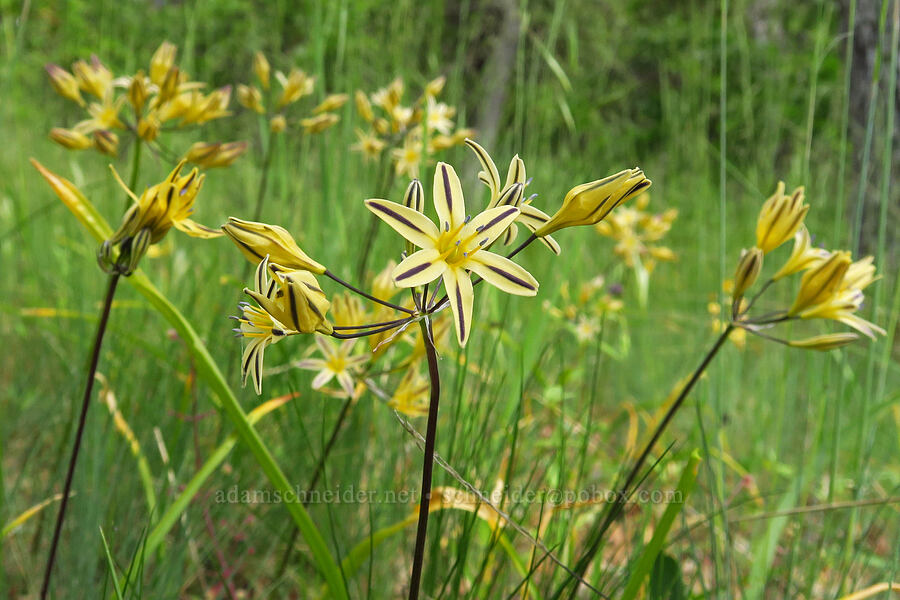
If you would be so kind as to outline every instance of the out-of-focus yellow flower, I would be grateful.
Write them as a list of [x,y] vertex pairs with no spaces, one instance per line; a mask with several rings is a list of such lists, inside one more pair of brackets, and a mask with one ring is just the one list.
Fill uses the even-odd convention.
[[115,97],[112,88],[109,88],[100,103],[91,103],[87,108],[91,118],[80,122],[75,125],[74,129],[86,134],[91,133],[97,130],[120,129],[124,129],[124,125],[119,118],[119,113],[126,100],[125,96]]
[[189,94],[190,103],[182,118],[181,126],[192,124],[202,124],[208,121],[231,115],[227,108],[230,102],[231,90],[230,85],[215,90],[205,97],[202,93],[194,91]]
[[281,133],[285,130],[287,126],[287,122],[284,115],[279,114],[272,117],[269,123],[269,127],[271,132],[275,134]]
[[265,109],[262,103],[262,92],[256,87],[239,84],[237,87],[237,101],[243,106],[260,114],[265,114]]
[[314,88],[314,78],[310,77],[300,69],[295,68],[290,71],[290,75],[286,76],[280,71],[276,72],[276,78],[282,87],[282,94],[278,102],[279,108],[295,102],[307,95],[311,94]]
[[115,133],[108,130],[95,130],[92,134],[92,140],[94,148],[98,151],[102,153],[113,157],[117,156],[119,140],[117,135]]
[[394,269],[393,280],[400,287],[416,287],[442,277],[453,314],[459,344],[465,346],[471,330],[474,295],[469,271],[474,272],[489,283],[508,293],[526,296],[537,295],[538,283],[530,273],[509,259],[485,250],[518,217],[519,209],[515,206],[500,206],[485,211],[470,219],[467,215],[460,182],[453,167],[440,161],[437,166],[434,179],[434,203],[439,219],[440,228],[421,213],[406,206],[385,200],[375,199],[366,200],[366,207],[408,240],[423,249],[409,256]]
[[155,140],[158,135],[162,125],[157,113],[155,110],[151,110],[138,121],[137,132],[139,137],[144,140],[149,142]]
[[439,95],[445,86],[446,80],[445,76],[442,75],[426,83],[424,93],[427,98],[433,98]]
[[85,102],[81,95],[78,83],[73,75],[58,65],[51,63],[47,63],[45,68],[53,88],[60,96],[73,101],[84,107]]
[[762,250],[765,255],[793,237],[795,233],[800,227],[809,209],[809,205],[803,205],[804,189],[798,186],[790,196],[784,196],[785,186],[783,182],[779,182],[775,193],[764,204],[759,215],[756,232],[757,240],[756,246]]
[[376,274],[373,280],[372,287],[373,295],[378,298],[384,300],[389,300],[401,290],[393,281],[392,274],[397,265],[394,260],[390,260],[382,271]]
[[222,229],[250,261],[255,264],[269,256],[271,261],[287,269],[302,270],[308,270],[314,273],[321,274],[325,273],[326,267],[318,263],[301,250],[291,235],[282,227],[270,224],[242,220],[234,217],[230,217]]
[[268,61],[265,56],[261,51],[257,51],[254,56],[253,67],[254,72],[261,86],[267,91],[270,87],[270,66]]
[[212,143],[198,142],[192,145],[186,156],[186,160],[205,168],[211,168],[228,166],[234,163],[248,148],[248,144],[245,140],[226,143],[218,142]]
[[429,408],[430,394],[430,383],[414,366],[410,366],[398,385],[391,398],[388,402],[388,406],[401,413],[411,417],[427,416]]
[[732,294],[732,304],[739,304],[746,291],[755,283],[762,268],[764,253],[759,247],[753,247],[748,250],[743,250],[735,272],[734,281],[734,288]]
[[397,175],[415,178],[419,177],[419,166],[422,156],[422,146],[421,139],[414,135],[409,135],[406,138],[402,147],[393,149],[391,155],[395,162],[395,170]]
[[304,129],[305,133],[310,134],[315,134],[323,132],[334,125],[340,120],[339,116],[333,113],[324,113],[313,117],[300,120],[300,124]]
[[801,226],[794,235],[794,243],[791,255],[788,260],[772,278],[776,281],[785,277],[810,268],[826,260],[829,256],[829,252],[825,249],[812,247],[810,234],[805,225]]
[[354,97],[357,111],[364,120],[371,123],[374,119],[374,115],[371,104],[365,93],[360,90],[357,90]]
[[427,96],[427,111],[426,109],[427,118],[426,124],[428,131],[436,131],[447,136],[451,132],[453,125],[452,117],[455,115],[456,109],[442,102],[440,103],[436,102],[432,96]]
[[377,159],[385,148],[386,142],[376,136],[357,128],[355,132],[358,139],[357,143],[351,146],[351,150],[361,152],[367,161]]
[[791,347],[824,351],[835,349],[849,344],[859,339],[858,335],[851,332],[843,332],[841,333],[836,333],[820,335],[800,340],[791,340],[787,342]]
[[568,192],[561,207],[553,217],[534,233],[540,237],[550,234],[563,228],[581,225],[593,225],[604,219],[616,206],[646,190],[652,184],[639,168],[625,170],[603,179],[577,186]]
[[164,41],[158,48],[151,59],[150,66],[150,78],[152,82],[161,87],[174,64],[177,48],[174,44]]
[[52,128],[50,134],[50,138],[58,144],[68,149],[81,150],[91,147],[93,143],[91,138],[77,131],[61,128]]
[[92,55],[89,63],[83,60],[76,61],[73,65],[73,73],[81,89],[90,94],[98,98],[103,98],[106,94],[112,84],[112,73],[102,63],[96,55]]
[[337,380],[342,390],[347,397],[353,397],[355,388],[354,375],[369,360],[369,354],[352,355],[356,340],[347,340],[338,345],[328,338],[317,334],[315,341],[324,359],[309,358],[298,361],[295,365],[302,369],[318,371],[312,382],[312,388],[317,390],[321,388],[333,379]]
[[366,312],[359,297],[351,294],[350,292],[345,292],[335,296],[332,301],[331,311],[333,324],[338,327],[354,327],[366,322]]
[[347,94],[339,93],[341,94],[332,94],[328,96],[317,106],[312,111],[314,115],[320,114],[321,113],[334,111],[339,109],[348,101],[349,97]]

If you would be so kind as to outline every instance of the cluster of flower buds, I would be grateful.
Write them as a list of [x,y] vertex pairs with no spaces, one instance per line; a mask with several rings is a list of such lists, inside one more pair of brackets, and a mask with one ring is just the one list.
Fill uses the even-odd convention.
[[271,67],[263,52],[257,52],[254,57],[253,66],[256,83],[251,85],[241,84],[237,85],[237,99],[242,106],[268,118],[270,132],[277,134],[285,131],[289,124],[298,123],[307,134],[321,133],[339,122],[339,117],[334,111],[338,110],[348,101],[347,94],[330,94],[299,121],[289,121],[286,110],[304,98],[312,95],[315,88],[315,78],[294,67],[286,74],[280,71],[274,72],[274,79],[279,83],[280,91],[273,89]]
[[423,152],[432,157],[444,150],[463,143],[466,138],[473,135],[472,129],[454,129],[455,108],[437,100],[445,85],[445,77],[439,77],[427,83],[421,95],[411,106],[402,104],[406,86],[399,76],[386,86],[369,95],[360,90],[356,90],[355,101],[358,114],[368,125],[367,130],[356,129],[358,142],[351,148],[362,153],[367,160],[380,158],[385,149],[389,150],[396,174],[417,178],[424,158]]
[[[226,86],[204,94],[205,83],[193,81],[175,63],[177,48],[169,42],[163,42],[151,59],[147,73],[142,69],[132,75],[117,77],[94,55],[89,62],[80,60],[73,64],[71,73],[56,64],[49,64],[45,67],[52,86],[61,95],[87,109],[88,117],[69,128],[53,128],[50,133],[51,140],[67,148],[77,150],[91,148],[111,156],[117,155],[119,146],[119,132],[126,130],[145,142],[155,141],[164,125],[169,122],[180,128],[199,125],[231,114],[228,109],[232,87]],[[215,164],[208,164],[198,161],[201,166],[222,166],[231,162],[241,154],[233,148],[228,158],[213,156]],[[127,103],[131,109],[131,118],[122,114]],[[96,101],[86,102],[81,92],[94,97]]]
[[[871,256],[853,262],[850,252],[813,247],[810,233],[803,223],[810,206],[804,203],[804,191],[801,186],[786,196],[784,184],[780,182],[775,192],[764,204],[758,218],[755,247],[743,250],[736,269],[732,294],[732,323],[750,332],[791,346],[810,349],[827,350],[853,342],[860,337],[854,332],[842,332],[820,335],[800,340],[781,340],[762,333],[779,323],[792,320],[824,319],[840,322],[874,340],[875,334],[885,334],[881,328],[859,317],[856,313],[862,306],[864,298],[863,290],[876,280],[874,260]],[[789,309],[753,319],[748,313],[757,298],[772,284],[787,277],[802,273],[798,293]],[[764,257],[791,239],[794,241],[792,252],[786,261],[749,302],[744,302],[743,298],[758,279],[763,269]]]

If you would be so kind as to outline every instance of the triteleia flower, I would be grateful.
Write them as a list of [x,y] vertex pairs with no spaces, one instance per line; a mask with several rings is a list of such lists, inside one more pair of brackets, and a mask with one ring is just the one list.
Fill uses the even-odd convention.
[[826,249],[812,247],[811,238],[808,229],[802,224],[794,235],[794,243],[791,255],[787,261],[772,278],[776,281],[785,277],[810,268],[822,262],[828,258],[830,254]]
[[427,119],[426,123],[428,131],[435,131],[448,136],[453,127],[452,117],[455,115],[456,109],[442,102],[439,103],[434,100],[433,96],[427,95],[427,102],[426,107]]
[[[242,324],[234,330],[238,335],[250,339],[242,354],[242,381],[245,386],[248,374],[252,375],[255,390],[258,395],[262,393],[263,360],[265,348],[286,336],[300,333],[282,323],[266,310],[242,301],[239,305],[242,313],[241,317],[232,317]],[[254,292],[273,302],[277,301],[276,295],[279,289],[276,281],[268,278],[268,258],[264,258],[256,268]]]
[[62,146],[69,149],[80,150],[91,147],[93,143],[92,139],[80,132],[74,130],[61,128],[53,128],[50,132],[49,136],[53,141]]
[[357,143],[351,146],[351,149],[362,153],[366,161],[378,159],[385,147],[386,142],[374,135],[357,128],[355,132],[358,139]]
[[[488,208],[509,204],[512,199],[510,192],[516,184],[527,185],[526,172],[524,161],[517,154],[511,160],[507,174],[506,183],[501,188],[499,172],[493,160],[485,149],[473,140],[466,138],[465,143],[475,154],[481,164],[483,170],[478,173],[479,180],[489,188],[491,196],[488,204]],[[531,205],[531,197],[517,205],[520,209],[520,213],[515,222],[519,222],[526,226],[530,231],[535,232],[550,220],[549,216]],[[557,255],[561,252],[559,244],[550,236],[543,236],[538,239]],[[504,243],[508,245],[514,240],[517,234],[514,223],[504,234]]]
[[269,128],[272,133],[276,134],[281,133],[286,129],[287,125],[286,119],[284,115],[278,114],[271,118],[269,124]]
[[426,83],[424,91],[424,95],[431,98],[435,97],[440,94],[444,87],[446,82],[446,77],[442,75]]
[[302,70],[294,68],[287,77],[280,71],[276,72],[276,77],[283,89],[282,94],[278,102],[279,108],[295,102],[307,95],[311,94],[314,88],[314,78],[308,76]]
[[150,95],[148,87],[148,80],[141,69],[131,79],[127,93],[129,101],[133,108],[136,114],[140,114],[144,106]]
[[313,114],[317,114],[334,111],[339,109],[348,101],[349,97],[347,94],[340,93],[338,94],[332,94],[328,96],[318,105],[312,110]]
[[406,175],[412,178],[417,178],[419,174],[419,166],[422,156],[422,142],[419,136],[410,134],[405,138],[403,146],[392,150],[391,154],[395,162],[395,168],[396,174],[401,176]]
[[265,56],[261,51],[257,51],[254,56],[253,65],[253,70],[263,89],[268,90],[270,86],[270,66],[268,61]]
[[316,333],[331,334],[334,329],[325,316],[330,307],[330,302],[320,288],[314,275],[310,271],[286,269],[282,266],[264,259],[268,264],[268,270],[273,276],[278,288],[272,295],[245,289],[244,291],[258,302],[260,306],[275,319],[284,324],[291,330],[302,333]]
[[411,417],[426,416],[429,410],[430,390],[430,383],[416,368],[410,368],[401,380],[388,403],[389,407]]
[[761,249],[754,247],[748,250],[743,250],[735,272],[732,296],[732,305],[737,308],[740,304],[740,300],[748,289],[755,283],[762,268],[764,254]]
[[333,297],[331,308],[333,325],[340,327],[358,327],[361,323],[365,323],[366,315],[365,309],[359,297],[348,292],[344,292]]
[[247,221],[229,216],[228,223],[222,226],[222,230],[227,234],[241,251],[252,263],[256,263],[268,256],[271,261],[287,269],[306,270],[318,274],[322,274],[326,271],[326,267],[312,259],[301,250],[291,235],[282,227],[259,222]]
[[368,97],[363,91],[357,90],[354,97],[357,111],[364,120],[371,123],[374,119],[373,109]]
[[799,292],[791,308],[788,312],[788,316],[800,315],[811,307],[820,305],[828,301],[839,291],[841,283],[851,263],[850,251],[835,251],[829,257],[817,266],[807,271],[802,278]]
[[[474,272],[488,282],[506,292],[518,295],[533,296],[537,293],[538,283],[531,274],[511,260],[485,250],[513,222],[520,212],[516,206],[500,206],[487,210],[472,218],[467,217],[460,181],[452,166],[439,161],[434,178],[433,200],[439,219],[439,227],[418,211],[390,201],[378,199],[366,200],[366,207],[408,240],[422,249],[408,257],[394,269],[393,278],[398,287],[413,287],[426,284],[442,276],[453,315],[458,340],[461,346],[467,342],[471,329],[474,295],[469,273]],[[522,185],[517,184],[520,194]]]
[[636,168],[623,171],[600,180],[579,185],[568,192],[561,207],[552,218],[534,233],[541,238],[563,228],[582,225],[592,225],[598,223],[618,205],[648,189],[652,182],[645,177],[641,169]]
[[243,106],[260,114],[265,114],[265,109],[262,103],[262,92],[256,87],[239,84],[237,87],[237,101]]
[[57,93],[65,98],[84,106],[85,102],[81,95],[78,83],[73,75],[58,65],[50,63],[44,66],[52,86]]
[[92,135],[92,142],[95,149],[104,154],[115,157],[117,155],[119,140],[117,135],[113,132],[106,130],[95,130]]
[[859,339],[858,335],[851,332],[836,333],[820,335],[800,340],[794,340],[788,341],[788,345],[795,348],[808,349],[823,351],[834,349],[847,345]]
[[323,113],[314,117],[302,119],[300,124],[304,129],[307,134],[316,134],[324,131],[334,125],[339,121],[340,117],[333,113]]
[[353,375],[369,358],[368,354],[352,355],[356,340],[346,340],[338,345],[326,336],[317,335],[314,340],[325,359],[308,358],[297,361],[296,366],[303,369],[319,371],[312,381],[312,389],[319,389],[335,378],[348,398],[354,396],[355,383]]
[[775,193],[764,204],[759,215],[756,234],[757,238],[756,246],[766,253],[770,252],[793,237],[795,233],[800,227],[809,209],[809,205],[803,205],[804,189],[798,186],[790,196],[784,196],[785,186],[783,182],[779,182]]

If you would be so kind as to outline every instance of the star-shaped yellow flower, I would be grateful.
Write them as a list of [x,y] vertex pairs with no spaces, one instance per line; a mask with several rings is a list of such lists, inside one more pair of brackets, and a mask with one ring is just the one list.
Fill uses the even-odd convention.
[[[458,341],[462,346],[466,343],[471,329],[474,295],[469,272],[474,272],[488,282],[506,292],[525,296],[536,296],[539,284],[530,273],[507,258],[485,250],[496,239],[500,236],[519,215],[518,201],[488,209],[473,218],[467,216],[460,181],[452,166],[439,161],[435,170],[433,198],[439,221],[439,227],[420,212],[397,203],[379,199],[365,200],[369,209],[404,237],[421,249],[408,257],[395,268],[392,274],[395,283],[400,287],[413,287],[423,285],[441,277],[453,312]],[[515,193],[521,196],[523,185],[515,184]]]
[[315,335],[315,342],[325,359],[310,358],[301,360],[296,363],[297,368],[318,371],[312,383],[312,388],[318,390],[330,381],[336,379],[345,395],[353,398],[355,389],[354,373],[369,360],[370,355],[366,354],[351,355],[356,339],[347,340],[338,345],[331,341],[328,337],[321,335]]

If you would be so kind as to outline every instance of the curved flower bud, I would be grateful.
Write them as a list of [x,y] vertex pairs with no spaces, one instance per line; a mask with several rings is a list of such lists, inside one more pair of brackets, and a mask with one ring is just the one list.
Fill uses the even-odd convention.
[[45,70],[49,77],[51,85],[58,94],[63,97],[84,106],[85,102],[81,96],[79,86],[77,81],[73,75],[58,65],[51,63],[45,64]]
[[371,123],[374,119],[374,115],[371,103],[367,95],[360,90],[357,90],[354,97],[357,111],[364,120]]
[[115,157],[117,154],[119,140],[117,135],[113,132],[108,130],[97,130],[93,132],[93,144],[96,150],[104,154]]
[[112,84],[112,73],[102,63],[96,55],[92,55],[90,64],[82,60],[76,61],[73,65],[73,73],[81,89],[93,95],[98,98],[102,99]]
[[236,93],[239,104],[259,114],[265,114],[265,109],[262,103],[262,92],[256,87],[239,84]]
[[801,225],[794,235],[794,245],[790,257],[781,269],[773,276],[773,280],[777,281],[785,277],[810,268],[830,257],[828,251],[824,249],[812,247],[810,235],[805,225]]
[[143,71],[139,70],[134,76],[131,81],[128,88],[128,95],[129,101],[134,109],[136,114],[140,113],[149,96],[149,91],[147,87],[146,77]]
[[444,87],[446,82],[446,77],[442,75],[426,83],[424,90],[425,96],[434,98],[440,94]]
[[278,102],[279,108],[297,101],[303,97],[312,93],[314,86],[314,78],[310,77],[302,70],[294,68],[287,77],[282,72],[276,72],[276,76],[283,89],[282,94]]
[[270,86],[270,65],[264,54],[260,51],[257,51],[254,56],[253,65],[253,70],[263,89],[268,90]]
[[652,184],[640,168],[626,170],[603,179],[577,186],[568,192],[561,207],[551,219],[534,233],[540,238],[566,227],[595,224],[605,218],[616,206],[646,190]]
[[229,166],[247,150],[249,144],[245,141],[237,141],[226,143],[218,142],[212,143],[198,142],[192,145],[186,156],[186,160],[205,168],[211,168]]
[[271,118],[269,124],[270,132],[277,134],[282,132],[286,129],[287,125],[286,119],[283,115],[279,114]]
[[339,116],[333,113],[323,113],[311,118],[301,119],[300,124],[304,129],[306,134],[316,134],[324,131],[334,125],[339,121]]
[[259,222],[247,221],[229,216],[228,223],[222,226],[222,230],[228,235],[246,257],[253,263],[257,263],[267,256],[274,262],[285,269],[300,270],[306,270],[318,274],[324,274],[326,267],[312,259],[301,250],[291,235],[282,227]]
[[150,77],[151,81],[161,87],[174,64],[175,56],[177,52],[177,47],[168,41],[164,41],[158,48],[151,59],[150,66]]
[[804,205],[804,187],[797,187],[789,197],[784,195],[784,182],[779,182],[775,193],[764,204],[758,217],[757,230],[757,247],[761,249],[764,254],[770,252],[791,238],[800,227],[809,209],[809,205]]

